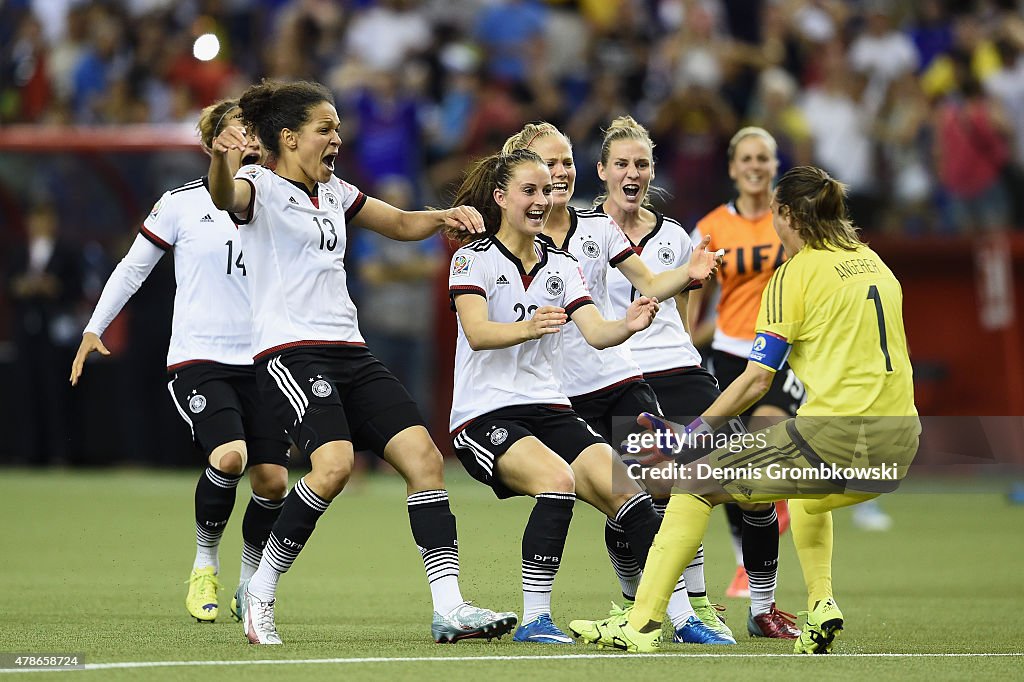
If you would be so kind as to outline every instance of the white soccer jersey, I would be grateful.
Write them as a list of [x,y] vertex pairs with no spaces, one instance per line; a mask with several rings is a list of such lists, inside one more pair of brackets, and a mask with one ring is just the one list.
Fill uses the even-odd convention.
[[316,196],[309,196],[304,188],[260,166],[241,167],[235,177],[249,182],[253,187],[253,199],[245,221],[238,221],[247,263],[253,314],[254,348],[256,358],[290,347],[308,345],[365,345],[358,326],[356,309],[349,294],[344,263],[347,223],[364,205],[366,196],[356,188],[333,177],[326,183],[318,183]]
[[[570,225],[563,248],[577,259],[594,303],[605,319],[617,319],[623,316],[614,312],[609,296],[607,282],[609,270],[633,254],[632,245],[611,217],[597,211],[577,211],[570,207]],[[588,343],[576,325],[570,321],[562,330],[562,360],[560,377],[563,391],[570,397],[578,397],[630,381],[640,379],[642,372],[625,344],[598,350]]]
[[237,365],[252,365],[252,327],[247,274],[236,226],[227,213],[216,208],[210,196],[206,179],[201,178],[165,193],[145,219],[136,242],[109,278],[85,331],[101,335],[150,273],[164,253],[173,249],[176,284],[172,328],[167,361],[169,371],[198,360]]
[[[485,237],[459,249],[453,256],[449,276],[449,288],[453,310],[455,297],[461,295],[481,295],[487,300],[488,318],[491,322],[510,323],[530,319],[539,306],[560,306],[569,314],[592,301],[578,264],[572,256],[551,246],[548,240],[537,238],[535,244],[540,260],[530,273],[525,272],[522,262],[493,237]],[[454,389],[450,426],[452,432],[473,418],[504,407],[532,404],[570,405],[557,377],[562,332],[501,349],[475,351],[470,347],[460,320],[456,347]]]
[[[686,367],[698,366],[702,360],[683,325],[679,312],[674,297],[660,302],[660,310],[649,328],[632,336],[627,342],[633,357],[645,374]],[[634,248],[654,275],[675,268],[688,262],[693,249],[692,243],[687,233],[677,221],[657,213],[655,228]],[[632,285],[622,274],[616,270],[609,273],[608,287],[615,317],[622,317],[629,305],[639,295]]]

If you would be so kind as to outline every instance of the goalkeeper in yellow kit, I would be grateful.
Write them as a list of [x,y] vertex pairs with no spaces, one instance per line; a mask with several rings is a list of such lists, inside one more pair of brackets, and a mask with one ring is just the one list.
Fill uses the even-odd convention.
[[[696,421],[684,427],[646,414],[638,420],[660,436],[655,446],[630,450],[642,464],[670,470],[676,486],[686,491],[673,495],[644,569],[635,604],[628,612],[600,621],[574,620],[569,627],[584,640],[633,652],[657,651],[666,605],[678,577],[701,544],[713,505],[725,502],[761,503],[790,498],[792,532],[808,591],[806,623],[794,646],[797,653],[828,653],[844,621],[833,597],[831,575],[832,509],[861,502],[897,488],[917,451],[920,427],[913,399],[912,372],[902,317],[902,292],[899,282],[877,254],[861,242],[844,206],[845,187],[821,169],[807,166],[790,169],[779,181],[771,206],[774,224],[789,258],[774,274],[762,295],[755,340],[746,369]],[[730,447],[721,447],[722,427],[758,400],[770,388],[774,372],[787,361],[806,388],[808,399],[794,418],[738,439],[731,433]],[[704,455],[699,444],[713,443],[720,448]]]

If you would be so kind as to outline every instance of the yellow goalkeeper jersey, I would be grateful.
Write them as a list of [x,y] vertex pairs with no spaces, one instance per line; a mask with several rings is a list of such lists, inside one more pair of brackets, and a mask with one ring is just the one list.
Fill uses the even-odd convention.
[[863,243],[853,251],[813,249],[807,246],[777,269],[763,292],[756,327],[757,332],[780,337],[792,346],[788,363],[806,388],[807,402],[797,410],[800,416],[912,416],[917,414],[914,404],[912,371],[902,316],[902,289],[896,277],[876,253]]

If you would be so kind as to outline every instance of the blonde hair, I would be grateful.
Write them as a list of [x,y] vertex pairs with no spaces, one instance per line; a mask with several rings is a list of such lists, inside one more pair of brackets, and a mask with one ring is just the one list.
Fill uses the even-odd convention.
[[571,142],[568,137],[552,124],[547,122],[532,122],[526,124],[519,132],[509,137],[502,146],[501,153],[507,154],[520,149],[528,149],[533,142],[540,138],[555,135],[562,136],[571,147]]
[[226,117],[231,111],[239,107],[238,99],[226,99],[207,106],[202,110],[196,127],[200,135],[200,140],[204,149],[208,151],[212,148],[213,140],[224,130]]
[[762,138],[770,150],[773,156],[777,158],[778,148],[778,144],[774,137],[766,130],[760,127],[752,126],[748,126],[743,128],[736,132],[730,140],[728,147],[727,157],[729,161],[734,160],[737,146],[745,138],[754,136]]
[[[651,150],[652,156],[655,145],[649,134],[648,130],[629,115],[624,115],[614,119],[604,133],[601,149],[600,160],[602,166],[607,167],[609,160],[611,143],[622,140],[636,140],[647,144]],[[650,185],[641,205],[648,208],[652,206],[650,199],[651,194],[662,191]],[[607,192],[603,192],[594,199],[594,205],[599,206],[607,200],[608,196]]]
[[815,250],[832,250],[833,246],[851,252],[862,244],[858,231],[849,218],[845,200],[847,189],[845,185],[831,177],[825,170],[812,166],[799,166],[789,170],[780,179],[775,191],[775,201],[777,205],[788,209],[794,228],[804,242]]

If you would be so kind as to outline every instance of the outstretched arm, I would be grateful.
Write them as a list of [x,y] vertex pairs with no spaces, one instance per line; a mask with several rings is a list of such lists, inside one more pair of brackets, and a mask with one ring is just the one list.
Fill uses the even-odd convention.
[[447,209],[416,211],[404,211],[378,199],[368,197],[366,202],[353,219],[355,224],[369,229],[389,238],[401,241],[417,241],[431,236],[444,227],[457,228],[468,233],[484,233],[484,225],[482,217],[475,208],[467,206],[459,206]]
[[674,269],[655,274],[650,270],[640,257],[634,254],[628,257],[617,266],[622,273],[639,292],[647,296],[665,300],[688,288],[692,284],[701,282],[716,274],[721,254],[707,251],[706,246],[711,241],[708,235],[693,251],[688,262]]
[[632,302],[624,318],[616,320],[606,320],[595,305],[585,305],[578,308],[572,313],[572,319],[588,343],[595,348],[601,349],[621,344],[635,333],[649,327],[658,311],[659,307],[657,299],[642,296]]
[[100,339],[105,330],[145,280],[165,252],[139,233],[126,255],[116,267],[105,285],[92,315],[85,329],[82,341],[72,365],[70,379],[71,385],[76,385],[83,371],[86,358],[93,350],[106,356],[110,354]]

